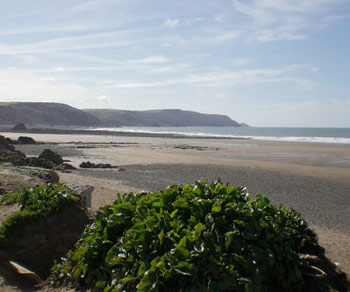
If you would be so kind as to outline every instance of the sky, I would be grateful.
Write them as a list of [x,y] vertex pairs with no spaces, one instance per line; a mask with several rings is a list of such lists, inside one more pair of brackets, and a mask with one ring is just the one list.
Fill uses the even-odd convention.
[[65,103],[78,108],[109,108],[133,110],[168,109],[172,108],[227,115],[236,121],[259,127],[350,127],[350,0],[161,0],[59,0],[0,0],[0,102],[17,101],[37,101]]

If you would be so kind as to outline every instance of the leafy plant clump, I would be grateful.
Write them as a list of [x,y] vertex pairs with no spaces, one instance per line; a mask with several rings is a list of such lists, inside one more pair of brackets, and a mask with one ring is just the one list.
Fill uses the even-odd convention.
[[0,247],[8,245],[11,241],[11,234],[21,225],[30,223],[42,217],[57,211],[66,205],[79,201],[79,197],[75,195],[68,188],[63,185],[57,184],[49,184],[45,185],[41,185],[32,189],[26,189],[25,187],[21,193],[9,193],[2,196],[0,200],[0,204],[11,204],[18,203],[20,206],[20,210],[9,216],[5,219],[0,227]]
[[306,223],[295,211],[272,205],[267,198],[258,194],[255,200],[242,188],[236,188],[219,182],[214,183],[202,182],[184,186],[173,185],[160,192],[119,195],[114,204],[103,207],[96,213],[94,223],[86,228],[74,251],[70,251],[65,259],[52,268],[53,285],[64,285],[69,284],[76,288],[90,288],[94,291],[137,291],[141,292],[152,291],[300,291],[303,286],[303,267],[308,264],[299,252],[310,231]]

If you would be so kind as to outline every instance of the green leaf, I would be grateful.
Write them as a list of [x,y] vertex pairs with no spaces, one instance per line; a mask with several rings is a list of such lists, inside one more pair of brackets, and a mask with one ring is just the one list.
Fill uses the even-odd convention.
[[150,277],[143,277],[139,283],[136,287],[137,288],[137,292],[149,292],[151,287],[152,287],[153,283],[149,278]]
[[199,223],[194,227],[195,231],[195,235],[194,239],[197,240],[198,240],[201,235],[202,231],[206,229],[205,228],[203,224],[201,223]]
[[176,214],[178,213],[179,209],[175,209],[170,215],[170,218],[175,218]]
[[177,208],[188,208],[188,204],[186,200],[182,198],[177,199],[174,203],[174,207]]
[[106,281],[99,281],[95,284],[95,288],[104,289],[106,285]]

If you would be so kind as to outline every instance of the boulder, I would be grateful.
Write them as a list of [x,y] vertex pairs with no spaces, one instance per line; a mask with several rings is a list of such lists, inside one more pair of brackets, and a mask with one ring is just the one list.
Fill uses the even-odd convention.
[[86,208],[91,208],[91,196],[94,189],[94,187],[90,185],[85,185],[87,186],[74,186],[70,188],[75,192],[73,193],[75,193],[81,197],[84,204]]
[[27,166],[40,167],[40,168],[53,169],[56,167],[56,164],[51,161],[44,158],[36,157],[29,157],[25,159],[25,163],[23,165]]
[[56,165],[59,165],[63,163],[64,161],[61,155],[60,155],[56,152],[49,149],[44,149],[42,153],[37,157],[40,158],[45,159],[49,161],[50,161]]
[[16,141],[11,139],[7,137],[5,137],[5,138],[9,145],[10,144],[16,144]]
[[[50,269],[54,263],[54,261],[58,261],[67,254],[70,249],[74,248],[74,244],[78,241],[85,227],[89,222],[89,217],[86,209],[80,201],[73,204],[68,205],[54,213],[47,215],[34,222],[22,223],[10,236],[14,239],[11,245],[5,247],[0,250],[0,265],[11,260],[17,263],[34,273],[44,280],[50,275]],[[34,290],[24,290],[27,291],[36,291]]]
[[15,125],[12,129],[12,130],[19,131],[26,131],[27,129],[25,125],[23,124],[25,123],[19,123]]
[[85,161],[87,162],[83,162],[78,166],[81,168],[115,168],[117,167],[110,165],[112,164],[104,164],[102,163],[96,164],[89,161]]
[[16,142],[18,143],[16,144],[36,144],[35,140],[33,138],[25,136],[22,136],[18,137],[18,138]]
[[30,281],[35,285],[41,283],[42,281],[38,275],[34,272],[30,270],[25,267],[14,261],[9,261],[9,264],[13,271],[14,271],[19,275],[26,278],[26,279]]
[[49,182],[54,183],[59,183],[59,177],[57,173],[55,171],[51,170],[46,174],[46,178]]
[[63,163],[61,164],[54,169],[58,170],[62,170],[60,171],[68,170],[72,170],[77,169],[72,165],[67,163]]
[[19,151],[17,151],[6,149],[1,149],[0,147],[0,162],[8,162],[16,166],[26,165],[26,158],[25,154]]
[[11,145],[10,144],[11,139],[10,141],[10,139],[5,137],[1,135],[0,136],[0,149],[4,149],[13,151],[16,149]]

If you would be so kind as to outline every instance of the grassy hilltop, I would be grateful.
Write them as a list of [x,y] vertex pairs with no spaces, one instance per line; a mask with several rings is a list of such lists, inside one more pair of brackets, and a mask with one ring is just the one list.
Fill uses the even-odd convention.
[[146,111],[133,111],[109,109],[89,109],[83,110],[75,108],[65,104],[40,102],[12,102],[7,103],[0,103],[0,125],[14,125],[18,123],[23,123],[27,125],[56,126],[103,126],[108,127],[131,126],[167,126],[171,127],[188,126],[234,126],[238,127],[242,126],[225,115],[211,114],[205,114],[189,111],[185,111],[177,109],[156,110]]

